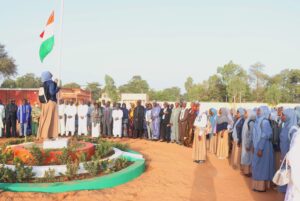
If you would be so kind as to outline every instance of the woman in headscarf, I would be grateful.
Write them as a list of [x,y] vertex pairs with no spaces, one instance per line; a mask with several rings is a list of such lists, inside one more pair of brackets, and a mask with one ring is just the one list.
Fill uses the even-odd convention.
[[217,139],[216,132],[217,114],[217,110],[214,108],[210,108],[209,111],[209,125],[208,123],[209,131],[208,135],[209,137],[209,152],[215,154],[216,154],[217,150]]
[[300,148],[300,129],[298,128],[296,133],[293,135],[290,146],[290,150],[287,154],[287,157],[288,163],[291,169],[291,176],[290,181],[288,184],[287,192],[285,196],[285,201],[299,201],[300,199],[300,162],[299,158]]
[[217,157],[220,159],[224,159],[228,158],[229,151],[228,136],[228,130],[231,120],[228,118],[229,112],[226,108],[220,108],[219,113],[219,115],[217,119],[217,125],[216,129],[217,135]]
[[41,113],[38,130],[37,137],[41,139],[57,138],[59,133],[58,126],[58,115],[57,96],[56,98],[58,91],[59,93],[59,88],[57,87],[57,83],[52,80],[52,74],[48,71],[44,71],[41,76],[41,80],[43,83],[44,90],[45,94],[46,99],[47,97],[47,102],[42,104],[41,109]]
[[256,116],[256,120],[254,125],[252,138],[254,153],[253,152],[252,169],[252,178],[253,182],[252,187],[254,191],[260,192],[264,192],[270,187],[270,183],[274,175],[274,156],[273,149],[271,141],[272,135],[272,129],[269,120],[268,120],[270,112],[268,106],[262,106],[257,109]]
[[235,121],[232,132],[233,141],[232,142],[231,162],[232,167],[235,169],[240,168],[241,162],[241,150],[242,134],[242,130],[244,123],[244,119],[245,109],[241,108],[240,107],[237,111]]
[[242,151],[241,156],[241,160],[242,170],[244,175],[249,176],[251,175],[251,170],[252,154],[251,150],[252,144],[252,135],[255,117],[255,112],[252,110],[247,110],[244,115],[245,120],[242,131],[242,142],[241,147]]
[[300,128],[300,106],[296,106],[295,108],[295,112],[297,117],[297,124]]
[[193,142],[193,152],[192,157],[194,162],[198,163],[202,163],[205,162],[206,158],[206,143],[207,123],[207,116],[205,112],[201,112],[200,108],[200,104],[199,107],[199,111],[197,116],[194,122],[195,130],[195,134]]
[[[294,129],[297,125],[297,119],[296,114],[294,109],[288,108],[290,109],[285,109],[282,114],[281,119],[283,123],[283,125],[280,134],[280,143],[281,161],[282,161],[286,155],[290,148],[290,144],[291,142],[292,136],[296,131],[296,129]],[[278,188],[279,192],[283,193],[287,192],[286,191],[287,186],[285,185],[286,186],[281,186]],[[282,167],[285,168],[285,167],[286,166]]]

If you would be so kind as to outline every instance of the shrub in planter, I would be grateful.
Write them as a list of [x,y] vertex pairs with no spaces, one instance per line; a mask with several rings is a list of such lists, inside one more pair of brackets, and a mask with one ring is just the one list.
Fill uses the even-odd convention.
[[34,161],[33,159],[33,164],[36,165],[42,165],[44,161],[44,157],[42,152],[40,148],[36,146],[34,146],[30,148],[30,152],[33,157]]
[[17,182],[22,182],[27,181],[33,178],[34,177],[34,173],[32,171],[32,167],[25,167],[24,163],[18,158],[16,157],[13,162],[15,166],[15,178]]
[[0,182],[6,182],[11,183],[15,182],[15,171],[12,170],[1,165],[0,170]]
[[125,168],[130,165],[130,163],[127,159],[123,158],[117,158],[117,159],[113,161],[113,165],[109,168],[110,170],[110,172],[116,172],[121,170]]
[[85,162],[83,165],[86,171],[88,171],[88,173],[92,176],[96,176],[100,171],[100,166],[101,162],[100,161],[96,159],[97,160],[88,161],[90,162]]
[[80,161],[76,160],[73,162],[70,156],[67,161],[66,168],[67,168],[66,173],[67,174],[65,176],[69,179],[71,179],[76,175],[79,168],[79,162]]

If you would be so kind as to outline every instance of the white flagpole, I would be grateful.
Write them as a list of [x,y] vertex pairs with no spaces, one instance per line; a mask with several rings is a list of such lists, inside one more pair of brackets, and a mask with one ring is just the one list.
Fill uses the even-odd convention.
[[[60,37],[59,52],[59,56],[58,73],[58,86],[59,88],[62,83],[61,80],[61,73],[62,57],[62,50],[63,34],[63,23],[64,7],[64,0],[61,0],[60,17],[60,26],[59,24],[60,28],[59,27],[60,31],[60,35],[59,37]],[[60,101],[60,92],[59,92],[57,97],[58,101],[58,105]],[[57,121],[59,121],[59,115],[57,118]]]
[[58,73],[58,79],[60,84],[61,82],[61,73],[62,57],[62,50],[63,34],[63,23],[64,7],[64,0],[61,0],[60,17],[60,23],[59,27],[60,31],[60,35],[59,38],[60,36],[59,52],[59,56]]

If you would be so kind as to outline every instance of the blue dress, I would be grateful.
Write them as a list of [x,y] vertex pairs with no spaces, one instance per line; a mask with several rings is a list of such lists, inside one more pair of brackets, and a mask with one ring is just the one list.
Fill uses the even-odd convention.
[[[272,129],[270,124],[268,120],[263,116],[258,118],[255,122],[253,132],[253,140],[252,138],[254,150],[252,165],[252,178],[257,181],[271,181],[274,175],[275,170],[274,169],[274,158],[273,147],[271,141],[272,133]],[[263,152],[262,157],[257,156],[257,154],[260,149]]]

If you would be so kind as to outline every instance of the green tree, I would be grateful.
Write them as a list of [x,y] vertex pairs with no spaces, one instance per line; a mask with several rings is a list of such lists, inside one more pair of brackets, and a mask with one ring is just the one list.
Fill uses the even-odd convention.
[[119,95],[117,89],[117,88],[114,81],[112,77],[108,75],[105,75],[105,81],[104,92],[106,92],[108,96],[109,96],[112,101],[118,101],[119,99]]
[[263,100],[264,96],[265,88],[268,81],[268,77],[263,71],[265,67],[264,65],[258,62],[250,66],[249,71],[250,72],[249,76],[250,80],[250,84],[252,84],[253,89],[254,87],[253,93],[256,97],[256,101],[259,102]]
[[170,87],[172,88],[168,88],[161,90],[157,91],[153,90],[149,90],[148,94],[150,99],[151,100],[168,101],[177,101],[181,99],[180,88],[176,87]]
[[236,64],[235,64],[231,61],[227,64],[226,64],[222,67],[218,67],[217,72],[220,74],[222,83],[226,88],[226,92],[229,97],[233,102],[237,102],[238,99],[241,100],[246,96],[248,84],[248,76],[246,72],[243,68]]
[[184,86],[187,93],[194,85],[194,82],[192,77],[189,76],[184,84]]
[[149,86],[146,80],[143,80],[141,76],[137,75],[136,75],[131,78],[131,79],[128,83],[121,86],[119,88],[120,93],[147,93],[149,90]]
[[276,104],[277,106],[278,102],[279,104],[282,97],[281,90],[280,91],[280,86],[277,84],[272,84],[271,86],[267,88],[265,96],[265,100],[266,102],[275,106]]
[[65,84],[64,83],[63,88],[80,88],[81,87],[78,83],[72,82],[70,83]]
[[92,99],[94,100],[98,100],[100,98],[101,94],[101,90],[100,86],[102,86],[97,82],[89,82],[91,83],[87,83],[86,90],[91,91],[92,95]]
[[17,85],[15,80],[9,78],[5,80],[4,81],[1,85],[1,88],[17,88]]
[[33,73],[29,73],[19,77],[16,80],[16,84],[18,88],[37,88],[42,86],[42,83],[40,78],[35,76]]
[[0,78],[3,77],[1,78],[5,77],[4,78],[16,75],[17,73],[17,67],[15,63],[15,61],[12,57],[8,56],[8,54],[5,49],[5,46],[1,44],[0,45]]
[[281,102],[299,102],[300,100],[300,70],[296,69],[291,70],[287,69],[286,69],[275,75],[271,77],[267,85],[270,87],[271,86],[275,84],[280,90],[282,95],[280,101]]
[[222,82],[220,77],[217,75],[214,75],[210,76],[207,82],[208,82],[208,86],[207,93],[209,101],[225,101],[226,99],[226,86],[224,86]]

